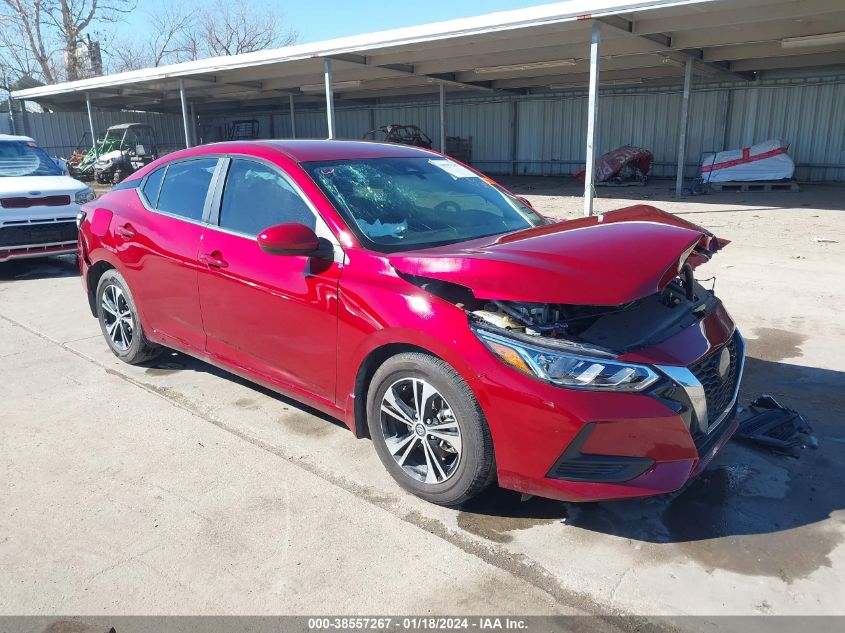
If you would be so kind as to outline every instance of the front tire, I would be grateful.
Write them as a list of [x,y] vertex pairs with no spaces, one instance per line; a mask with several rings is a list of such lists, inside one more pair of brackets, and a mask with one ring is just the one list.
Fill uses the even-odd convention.
[[368,393],[367,407],[369,431],[378,455],[388,472],[403,488],[424,499],[440,505],[451,506],[460,504],[480,493],[494,481],[496,472],[492,438],[482,411],[471,389],[449,364],[431,355],[413,352],[400,354],[390,358],[375,372]]
[[102,332],[112,352],[119,358],[129,364],[137,364],[153,359],[161,353],[161,348],[147,340],[144,334],[136,305],[125,281],[117,271],[112,269],[105,272],[100,279],[96,290],[97,306],[97,313]]

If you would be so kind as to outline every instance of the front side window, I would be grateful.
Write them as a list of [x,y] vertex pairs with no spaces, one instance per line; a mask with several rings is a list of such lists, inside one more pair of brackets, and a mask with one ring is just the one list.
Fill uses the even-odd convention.
[[218,162],[218,158],[209,158],[170,163],[168,167],[160,191],[156,207],[160,210],[189,219],[198,221],[202,220],[205,201],[209,186]]
[[32,141],[0,141],[0,177],[52,176],[62,175],[62,169],[45,152]]
[[231,162],[222,197],[219,224],[223,228],[250,236],[256,236],[263,230],[274,225],[288,223],[299,223],[304,224],[313,230],[316,224],[316,217],[303,199],[280,173],[271,167],[249,160],[236,158]]
[[391,252],[436,246],[525,229],[543,224],[543,218],[512,196],[460,164],[440,156],[424,157],[357,159],[311,162],[301,164],[366,246],[378,251]]

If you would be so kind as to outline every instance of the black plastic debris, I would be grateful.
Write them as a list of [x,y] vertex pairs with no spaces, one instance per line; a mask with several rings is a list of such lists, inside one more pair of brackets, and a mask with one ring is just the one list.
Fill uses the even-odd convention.
[[812,434],[812,427],[794,410],[783,406],[771,395],[764,394],[752,401],[748,407],[739,410],[740,418],[739,427],[735,435],[738,440],[767,447],[776,452],[799,458],[801,449],[809,448],[814,449],[818,447],[818,441]]

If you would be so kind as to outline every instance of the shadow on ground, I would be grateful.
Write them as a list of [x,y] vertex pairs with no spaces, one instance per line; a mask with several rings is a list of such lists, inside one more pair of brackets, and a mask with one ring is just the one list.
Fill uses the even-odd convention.
[[[187,371],[192,372],[204,373],[242,385],[259,394],[276,400],[289,407],[344,429],[348,428],[341,421],[298,401],[294,400],[230,372],[203,361],[174,350],[168,350],[161,356],[141,365],[145,370],[146,375],[152,377],[159,377]],[[233,402],[236,407],[248,410],[258,408],[258,402],[250,398],[246,398]]]
[[33,280],[37,279],[71,277],[80,275],[74,254],[58,256],[24,259],[18,259],[0,263],[0,284],[23,280]]
[[[732,441],[704,473],[681,492],[659,497],[612,502],[573,504],[538,498],[522,501],[519,494],[494,487],[462,507],[456,516],[459,528],[493,542],[506,543],[519,538],[518,532],[541,526],[562,530],[578,529],[580,541],[609,536],[627,539],[649,562],[669,558],[692,559],[709,569],[726,569],[743,574],[773,576],[791,582],[830,564],[829,554],[843,539],[843,516],[834,514],[845,508],[841,491],[845,485],[845,434],[837,424],[836,412],[845,411],[844,373],[749,357],[740,401],[747,402],[761,393],[771,393],[786,405],[799,410],[814,427],[821,446],[817,451],[805,450],[797,460]],[[312,416],[344,428],[344,424],[318,411],[203,362],[173,351],[147,365],[145,373],[153,377],[186,371],[207,373],[236,382]],[[750,340],[749,349],[781,356],[780,346],[769,350]],[[244,399],[243,407],[249,409],[253,399]]]
[[[644,186],[596,187],[596,197],[600,199],[616,199],[628,201],[641,201],[646,204],[673,202],[680,202],[713,205],[747,207],[742,209],[725,209],[724,212],[735,213],[739,211],[755,212],[785,208],[802,208],[842,210],[842,186],[837,184],[803,184],[800,192],[714,192],[692,196],[685,192],[681,199],[675,197],[675,180],[654,177]],[[573,177],[561,176],[503,176],[496,179],[518,195],[530,197],[562,196],[581,197],[583,193],[583,183]],[[684,209],[681,214],[708,213],[724,211],[720,209],[708,209],[696,210]],[[576,210],[580,212],[580,204]]]
[[494,488],[464,506],[457,518],[461,528],[493,541],[507,542],[518,538],[518,532],[538,525],[558,523],[560,531],[575,528],[586,531],[585,537],[608,535],[628,539],[651,561],[663,557],[694,559],[709,569],[721,568],[749,575],[775,576],[789,582],[830,564],[829,554],[843,539],[843,514],[833,515],[845,508],[845,433],[838,424],[838,413],[845,411],[845,373],[749,358],[740,401],[745,402],[762,393],[772,393],[783,403],[799,411],[813,425],[821,445],[818,450],[805,450],[798,459],[785,457],[733,441],[699,478],[679,493],[659,497],[600,503],[569,504],[536,498],[523,502],[518,494]]

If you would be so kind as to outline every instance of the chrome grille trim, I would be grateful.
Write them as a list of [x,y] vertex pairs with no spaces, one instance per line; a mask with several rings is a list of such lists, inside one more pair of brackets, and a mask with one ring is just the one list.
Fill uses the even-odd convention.
[[711,420],[704,386],[690,368],[673,366],[657,365],[656,368],[684,390],[693,408],[699,430],[707,435],[720,425],[730,413],[737,401],[745,364],[746,350],[745,341],[737,328],[733,336],[733,341],[736,347],[736,378],[730,400],[724,408],[719,412],[715,420]]

